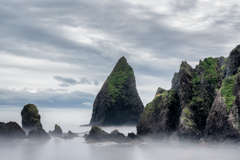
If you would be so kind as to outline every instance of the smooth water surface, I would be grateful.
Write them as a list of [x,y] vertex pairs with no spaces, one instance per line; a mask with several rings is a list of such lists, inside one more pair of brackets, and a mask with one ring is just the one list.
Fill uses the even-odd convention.
[[[0,160],[240,160],[240,149],[234,148],[225,148],[201,147],[196,145],[184,144],[153,143],[135,144],[122,144],[108,143],[86,144],[83,137],[65,140],[58,138],[53,138],[50,140],[45,141],[23,140],[16,141],[0,142]],[[91,111],[72,109],[74,110],[58,110],[54,109],[54,112],[49,109],[39,113],[45,118],[48,117],[49,121],[46,119],[42,120],[43,126],[46,131],[53,130],[55,123],[60,125],[65,133],[69,130],[78,133],[82,133],[90,130],[90,127],[79,127],[78,124],[85,124],[89,122],[89,119],[85,120],[86,118],[90,118]],[[6,111],[0,113],[0,121],[4,121],[7,122],[9,117],[16,116],[11,118],[20,124],[21,116],[19,119],[19,113],[15,111]],[[103,130],[109,132],[117,128],[118,130],[126,135],[130,132],[136,132],[136,127],[104,127]]]

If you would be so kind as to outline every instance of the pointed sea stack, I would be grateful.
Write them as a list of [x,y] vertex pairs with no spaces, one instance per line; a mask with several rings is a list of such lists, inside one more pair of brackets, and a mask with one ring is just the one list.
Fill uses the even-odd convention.
[[119,60],[111,73],[103,85],[96,98],[94,102],[93,109],[92,117],[89,125],[105,126],[116,125],[136,125],[141,114],[144,108],[143,104],[137,92],[135,78],[133,70],[124,57],[119,59]]

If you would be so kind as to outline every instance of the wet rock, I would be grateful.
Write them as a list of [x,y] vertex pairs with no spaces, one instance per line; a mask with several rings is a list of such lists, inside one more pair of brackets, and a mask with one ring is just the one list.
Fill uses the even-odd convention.
[[26,138],[26,134],[20,126],[15,122],[10,122],[6,123],[0,122],[0,139],[22,139]]
[[137,92],[135,78],[133,70],[124,57],[122,57],[117,63],[113,70],[103,85],[96,98],[94,102],[93,109],[92,117],[89,125],[103,126],[118,125],[136,125],[144,107],[142,102]]
[[51,137],[47,134],[49,133],[45,133],[47,132],[42,128],[38,128],[35,130],[31,130],[28,135],[27,138],[30,139],[37,139],[42,140],[47,139],[51,139]]
[[27,106],[26,104],[21,112],[22,120],[22,125],[23,129],[27,131],[27,132],[34,129],[41,128],[42,128],[42,123],[41,125],[40,118],[41,118],[38,112],[38,111],[37,107],[33,104],[27,104]]

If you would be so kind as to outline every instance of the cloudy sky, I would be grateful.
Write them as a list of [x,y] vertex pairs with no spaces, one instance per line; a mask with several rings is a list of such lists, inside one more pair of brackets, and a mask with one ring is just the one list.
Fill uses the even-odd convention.
[[174,72],[178,72],[181,61],[185,60],[194,67],[202,58],[211,57],[227,56],[234,47],[239,44],[240,8],[238,0],[217,0],[213,1],[207,0],[151,0],[145,1],[137,0],[35,0],[0,0],[0,101],[1,106],[22,106],[28,103],[34,103],[41,106],[52,107],[73,107],[92,108],[92,104],[96,95],[119,58],[125,56],[134,70],[139,94],[144,104],[151,101],[158,87],[169,89]]

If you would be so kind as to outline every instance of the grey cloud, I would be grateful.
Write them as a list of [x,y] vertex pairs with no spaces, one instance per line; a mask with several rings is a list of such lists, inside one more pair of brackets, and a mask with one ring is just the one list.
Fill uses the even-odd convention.
[[178,11],[182,12],[186,12],[193,9],[197,6],[198,0],[174,0],[171,2],[173,9],[173,11],[175,12],[177,11],[178,13]]
[[98,86],[99,85],[99,81],[98,80],[94,80],[94,85]]
[[41,90],[35,93],[33,93],[26,91],[21,90],[19,91],[16,90],[0,89],[0,105],[17,106],[21,107],[25,105],[25,104],[32,103],[38,106],[45,107],[52,107],[56,108],[60,107],[65,108],[81,108],[92,107],[89,105],[85,105],[88,104],[92,104],[95,97],[95,95],[89,93],[83,92],[76,92],[78,91],[67,93],[69,92],[60,92],[51,89]]
[[[72,85],[82,84],[86,84],[91,85],[92,83],[86,78],[88,77],[84,77],[80,78],[80,80],[78,81],[72,78],[65,78],[58,76],[54,76],[53,78],[63,83],[58,85],[61,87],[68,87]],[[93,83],[94,85],[98,85],[98,83],[96,83],[96,79]]]
[[[148,51],[157,58],[161,59],[173,56],[180,59],[190,59],[198,60],[207,54],[207,49],[219,46],[215,44],[217,39],[225,39],[225,34],[218,34],[214,32],[210,33],[205,31],[192,33],[171,27],[161,21],[168,18],[173,15],[163,15],[152,12],[150,8],[137,5],[133,5],[122,1],[105,1],[105,4],[98,1],[83,1],[63,1],[59,2],[51,1],[35,1],[37,2],[24,1],[20,4],[32,8],[36,9],[36,11],[28,9],[19,9],[20,14],[16,14],[12,16],[12,11],[18,8],[22,8],[17,5],[12,6],[7,2],[3,3],[3,9],[5,5],[9,7],[9,13],[5,16],[10,16],[14,17],[11,22],[5,23],[1,29],[4,38],[5,33],[14,33],[13,39],[8,44],[14,44],[15,39],[22,39],[27,44],[35,46],[40,45],[44,50],[58,52],[58,54],[65,56],[52,56],[39,54],[34,56],[42,56],[45,58],[50,58],[54,60],[74,63],[91,64],[99,64],[103,62],[113,61],[108,57],[114,57],[115,62],[119,56],[116,53],[118,49],[112,50],[113,54],[106,57],[104,52],[108,52],[108,50],[102,42],[106,40],[99,39],[98,45],[94,48],[80,43],[77,43],[61,35],[61,30],[56,26],[79,26],[90,29],[94,31],[101,31],[105,34],[117,40],[115,43],[125,43],[129,48]],[[195,6],[197,1],[182,0],[180,1],[174,1],[174,5],[178,8],[187,9]],[[18,47],[15,48],[10,45],[3,46],[14,53],[19,53]],[[131,14],[130,10],[139,10],[138,16]],[[125,51],[121,53],[127,57],[132,54]],[[193,58],[190,58],[192,54],[200,55]],[[147,16],[147,19],[141,18],[141,15]],[[222,54],[216,51],[213,54],[217,55]],[[22,53],[30,57],[31,53]],[[48,25],[43,25],[45,19]],[[200,37],[208,37],[206,42],[206,39]],[[106,66],[110,64],[105,63]],[[26,13],[28,18],[26,19]],[[87,57],[87,59],[81,59]]]
[[[236,46],[238,42],[239,32],[239,8],[233,11],[231,8],[225,11],[227,15],[222,18],[218,17],[215,22],[207,27],[197,31],[193,31],[172,26],[165,21],[175,16],[176,12],[182,11],[184,15],[186,10],[190,13],[185,17],[191,16],[190,11],[199,5],[197,0],[186,0],[174,1],[172,4],[172,13],[160,14],[155,12],[150,8],[140,5],[131,4],[126,1],[114,0],[116,1],[107,0],[103,2],[98,0],[79,0],[67,1],[41,0],[33,1],[27,0],[17,1],[9,0],[1,2],[0,11],[0,49],[8,54],[19,55],[34,58],[46,59],[56,62],[61,62],[83,66],[85,72],[91,73],[94,79],[99,79],[101,82],[105,80],[117,61],[121,56],[125,56],[132,66],[136,65],[135,61],[142,61],[135,70],[138,74],[149,75],[155,77],[163,77],[169,79],[170,84],[173,73],[178,71],[179,67],[171,66],[168,68],[162,69],[160,64],[153,67],[148,65],[149,61],[143,59],[139,59],[139,54],[144,53],[148,54],[158,60],[165,60],[172,57],[181,60],[196,62],[208,56],[227,56],[232,48],[229,44]],[[64,35],[62,28],[67,27],[80,27],[98,35],[104,35],[97,37],[89,37],[92,41],[92,45],[74,41],[68,35]],[[58,76],[57,80],[61,82],[60,87],[66,87],[81,83],[98,85],[100,82],[86,79],[75,80],[63,78]],[[231,15],[235,15],[232,24],[231,31],[225,29],[225,24],[231,20]],[[80,39],[85,35],[80,35]],[[138,11],[137,14],[132,11]]]
[[89,80],[85,77],[79,79],[81,80],[77,83],[82,84],[91,84]]
[[54,80],[55,79],[65,84],[74,85],[79,84],[79,82],[78,82],[72,78],[65,78],[58,76],[54,76]]

